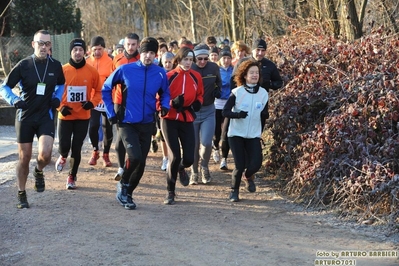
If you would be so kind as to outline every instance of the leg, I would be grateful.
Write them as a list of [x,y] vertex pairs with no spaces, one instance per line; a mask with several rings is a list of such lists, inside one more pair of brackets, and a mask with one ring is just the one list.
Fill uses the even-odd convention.
[[104,166],[109,167],[113,166],[109,158],[109,153],[113,138],[113,135],[112,124],[109,122],[105,112],[101,112],[102,116],[102,127],[104,138],[104,147],[103,154]]
[[89,137],[93,148],[93,152],[91,157],[89,161],[89,165],[96,165],[99,158],[99,144],[98,146],[99,141],[99,137],[100,119],[101,112],[98,111],[94,109],[91,110],[91,115],[89,125]]
[[23,191],[26,189],[26,185],[27,179],[29,172],[29,165],[32,154],[32,143],[18,143],[19,159],[19,160],[16,167],[17,181],[17,186],[19,191]]
[[70,165],[71,165],[69,174],[70,173],[73,177],[76,177],[81,160],[81,152],[84,141],[88,131],[89,120],[76,120],[71,122],[73,122],[73,134],[71,152],[71,156]]

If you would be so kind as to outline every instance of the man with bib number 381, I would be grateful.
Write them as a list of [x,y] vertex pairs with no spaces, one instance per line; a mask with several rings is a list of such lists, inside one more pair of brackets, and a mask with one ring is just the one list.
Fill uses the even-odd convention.
[[[17,109],[16,113],[15,126],[18,146],[19,158],[16,168],[18,195],[17,209],[29,208],[25,189],[29,171],[29,165],[32,154],[32,146],[35,134],[38,140],[38,150],[37,163],[34,169],[33,174],[35,181],[34,189],[38,192],[43,192],[45,189],[45,182],[43,172],[43,168],[50,163],[54,138],[55,125],[54,120],[54,109],[60,105],[60,100],[64,91],[64,86],[65,80],[61,63],[48,55],[52,45],[49,31],[44,30],[39,30],[34,35],[32,46],[34,49],[34,54],[23,59],[13,68],[3,83],[0,87],[0,93],[5,100]],[[12,90],[19,83],[19,96],[15,95]]]
[[69,171],[66,183],[66,189],[75,189],[78,169],[81,161],[81,149],[88,131],[88,128],[91,115],[91,111],[101,100],[101,90],[102,84],[97,70],[86,62],[84,56],[86,52],[86,43],[81,39],[73,39],[70,43],[70,58],[69,63],[63,65],[63,69],[66,81],[65,84],[65,89],[60,106],[58,116],[58,127],[59,145],[58,149],[60,156],[56,162],[55,167],[58,172],[62,171],[66,163],[69,151],[71,150],[71,154],[69,162]]

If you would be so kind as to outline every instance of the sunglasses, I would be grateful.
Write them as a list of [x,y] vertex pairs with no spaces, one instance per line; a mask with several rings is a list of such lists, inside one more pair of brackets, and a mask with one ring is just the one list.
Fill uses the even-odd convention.
[[204,61],[202,60],[206,61],[210,59],[207,57],[197,57],[196,59],[200,61]]
[[44,46],[48,47],[51,46],[51,42],[49,41],[43,42],[45,41],[35,41],[38,45],[39,47]]

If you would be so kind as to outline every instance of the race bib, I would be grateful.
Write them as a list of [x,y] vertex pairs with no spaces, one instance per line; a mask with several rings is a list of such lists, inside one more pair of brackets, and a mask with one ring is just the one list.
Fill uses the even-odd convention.
[[101,102],[101,103],[97,105],[94,109],[101,112],[105,112],[105,106],[103,102]]
[[43,95],[45,94],[45,90],[46,84],[44,83],[39,83],[37,84],[36,95]]
[[80,102],[87,101],[87,90],[86,86],[68,86],[67,89],[67,102],[73,103],[74,102]]

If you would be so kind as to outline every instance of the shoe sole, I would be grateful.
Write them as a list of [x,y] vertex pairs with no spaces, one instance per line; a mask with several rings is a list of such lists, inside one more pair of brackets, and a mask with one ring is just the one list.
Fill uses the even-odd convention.
[[120,181],[122,177],[120,174],[116,174],[114,178],[115,181]]
[[66,188],[69,190],[73,190],[77,188],[76,186],[71,186],[67,185]]

